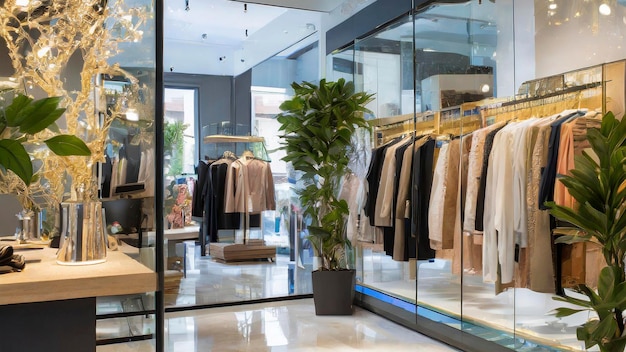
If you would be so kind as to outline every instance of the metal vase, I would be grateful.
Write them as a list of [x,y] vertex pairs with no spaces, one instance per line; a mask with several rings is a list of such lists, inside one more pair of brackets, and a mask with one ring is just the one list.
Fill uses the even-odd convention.
[[57,263],[64,265],[82,265],[102,263],[106,261],[106,240],[103,221],[102,210],[102,203],[98,201],[72,202],[71,201],[61,203],[61,241],[57,257]]

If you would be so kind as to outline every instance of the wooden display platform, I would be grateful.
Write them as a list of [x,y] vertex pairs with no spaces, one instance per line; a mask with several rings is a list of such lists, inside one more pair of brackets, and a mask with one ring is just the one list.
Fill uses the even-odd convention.
[[209,247],[209,251],[211,258],[221,261],[226,262],[246,261],[258,259],[267,259],[272,262],[276,256],[276,247],[257,243],[245,244],[219,243],[211,243]]

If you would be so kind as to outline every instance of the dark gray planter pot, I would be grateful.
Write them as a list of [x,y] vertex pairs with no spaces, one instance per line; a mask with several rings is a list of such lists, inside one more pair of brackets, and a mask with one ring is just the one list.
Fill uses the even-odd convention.
[[355,287],[355,270],[325,271],[317,270],[312,273],[313,292],[316,315],[351,315],[353,312],[352,304],[354,299]]

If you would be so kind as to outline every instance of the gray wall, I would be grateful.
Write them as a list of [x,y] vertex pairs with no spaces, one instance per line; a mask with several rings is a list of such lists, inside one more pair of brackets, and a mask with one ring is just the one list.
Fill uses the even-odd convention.
[[252,70],[248,70],[234,78],[233,110],[234,112],[234,123],[238,126],[237,130],[237,134],[242,135],[250,135],[251,131],[251,94],[252,74]]
[[207,134],[224,133],[217,129],[225,122],[231,122],[232,134],[245,135],[250,134],[251,106],[251,96],[250,91],[252,72],[248,71],[236,77],[189,74],[164,72],[164,83],[165,87],[184,88],[196,88],[198,93],[198,112],[199,120],[197,126],[196,134],[199,138],[197,142],[201,159],[210,152],[201,139]]
[[296,60],[290,60],[284,57],[274,57],[256,66],[252,70],[252,86],[259,86],[289,89],[291,84],[295,79],[297,68],[297,64]]

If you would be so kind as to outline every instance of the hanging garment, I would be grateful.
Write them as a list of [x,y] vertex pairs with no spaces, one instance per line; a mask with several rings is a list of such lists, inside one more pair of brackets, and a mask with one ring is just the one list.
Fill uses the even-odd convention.
[[400,171],[398,174],[398,179],[397,196],[395,208],[395,226],[393,254],[392,259],[399,261],[406,261],[410,258],[416,258],[415,246],[416,246],[415,240],[411,235],[410,230],[410,226],[407,228],[406,224],[409,217],[410,207],[410,194],[413,166],[413,155],[416,148],[420,148],[430,137],[422,137],[415,142],[410,144],[404,149]]
[[228,171],[226,180],[225,201],[225,213],[243,213],[256,214],[266,210],[275,210],[275,195],[273,178],[270,166],[267,162],[257,159],[240,158],[230,164]]
[[[362,215],[364,216],[363,211],[363,201],[364,195],[363,193],[364,183],[355,173],[351,173],[344,176],[341,185],[340,199],[346,200],[350,211],[347,224],[346,234],[349,240],[353,241],[358,240],[364,241],[363,234],[360,227],[359,221]],[[371,242],[373,239],[370,234],[368,242]]]
[[365,213],[369,220],[371,226],[375,226],[375,220],[376,208],[379,186],[386,149],[391,146],[400,141],[400,139],[397,139],[387,144],[377,148],[372,151],[372,157],[366,178],[367,182],[367,190],[366,188],[367,198],[365,208]]
[[475,231],[484,231],[484,223],[485,190],[487,183],[487,176],[489,163],[489,159],[493,146],[493,142],[495,137],[500,130],[506,126],[500,126],[488,133],[485,139],[483,158],[483,162],[481,168],[479,187],[477,193],[477,197],[475,221]]
[[226,189],[225,185],[227,181],[227,176],[230,165],[234,162],[226,158],[214,162],[209,166],[208,185],[207,197],[205,201],[204,218],[203,225],[207,225],[207,234],[211,242],[218,242],[218,230],[223,229],[239,229],[241,219],[239,213],[228,213],[225,209]]
[[560,140],[560,133],[562,124],[571,118],[580,114],[577,112],[571,114],[567,114],[553,122],[551,126],[550,138],[548,148],[548,157],[546,167],[542,172],[539,191],[539,200],[538,207],[543,210],[547,209],[545,202],[554,201],[554,188],[556,177],[556,171]]
[[412,237],[416,239],[417,243],[417,251],[416,256],[418,260],[423,260],[430,259],[435,257],[435,251],[430,247],[429,240],[429,205],[431,197],[431,191],[433,180],[433,171],[435,155],[435,140],[430,139],[425,142],[423,146],[415,149],[413,161],[412,201],[410,210],[412,215],[411,232]]
[[195,172],[197,176],[196,183],[193,193],[192,198],[192,216],[197,217],[202,217],[203,215],[205,199],[207,195],[208,191],[208,183],[209,167],[209,163],[201,160],[198,163],[195,168]]
[[478,191],[480,184],[484,154],[485,142],[488,134],[492,131],[500,128],[504,126],[505,122],[500,122],[485,128],[474,131],[471,138],[472,142],[468,158],[467,177],[467,184],[465,200],[464,213],[463,230],[471,233],[476,231],[476,210],[478,198]]
[[383,228],[384,236],[384,249],[387,254],[393,257],[395,246],[396,223],[395,221],[395,217],[398,200],[400,179],[400,175],[405,161],[404,158],[405,153],[413,144],[413,137],[409,137],[405,143],[400,143],[396,149],[394,154],[395,164],[395,170],[393,170],[393,185],[391,190],[392,194],[390,207],[383,207],[382,211],[388,211],[391,218],[390,226]]
[[439,250],[443,249],[452,248],[453,242],[448,238],[444,241],[444,223],[453,222],[445,217],[446,203],[446,195],[448,186],[452,189],[456,189],[455,185],[448,185],[448,178],[449,161],[451,152],[454,148],[451,147],[450,143],[445,143],[440,149],[438,158],[435,166],[431,190],[430,202],[428,207],[429,231],[429,235],[430,247],[435,250]]
[[399,148],[404,147],[411,142],[412,137],[406,137],[400,141],[400,142],[390,146],[386,149],[381,171],[380,184],[378,191],[378,195],[376,200],[374,224],[377,226],[386,227],[391,227],[393,224],[392,220],[393,218],[393,199],[395,194],[396,170],[396,152]]
[[528,158],[529,154],[529,142],[528,135],[531,131],[531,127],[540,121],[538,118],[531,118],[519,124],[513,137],[512,172],[513,176],[511,197],[513,209],[513,218],[505,221],[513,221],[515,241],[517,248],[527,248],[527,212],[526,205],[527,181],[530,159]]
[[546,119],[548,123],[536,125],[531,132],[530,138],[535,140],[532,152],[530,167],[531,172],[527,185],[527,225],[529,254],[528,255],[528,282],[527,287],[533,291],[551,293],[555,293],[555,264],[553,260],[553,242],[550,224],[550,216],[547,210],[540,210],[538,204],[539,182],[541,178],[541,172],[544,168],[547,161],[549,139],[551,126],[550,119]]
[[[495,283],[498,279],[498,271],[499,263],[506,263],[501,269],[501,281],[506,284],[512,280],[513,272],[509,270],[508,264],[513,255],[507,251],[510,244],[508,240],[513,231],[512,223],[502,221],[507,218],[511,218],[512,208],[500,208],[505,206],[500,192],[506,192],[510,187],[512,179],[512,168],[507,166],[512,164],[510,149],[512,144],[512,135],[508,132],[514,129],[517,123],[509,123],[496,134],[493,140],[493,152],[489,154],[484,203],[484,210],[483,223],[484,227],[483,238],[483,281]],[[510,197],[510,193],[503,194]]]

